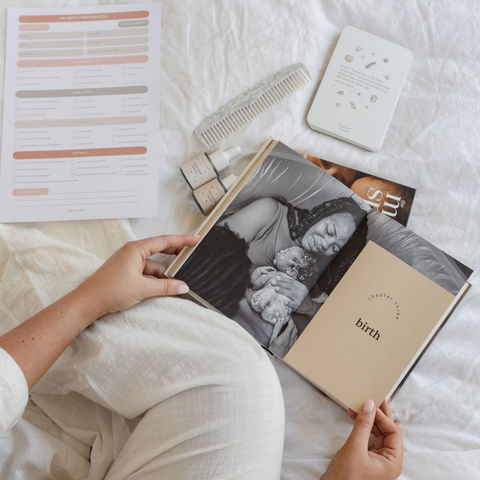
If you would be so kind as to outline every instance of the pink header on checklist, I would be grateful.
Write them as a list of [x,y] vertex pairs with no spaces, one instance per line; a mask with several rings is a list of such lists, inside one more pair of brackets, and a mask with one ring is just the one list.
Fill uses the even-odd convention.
[[14,152],[13,157],[15,159],[40,159],[63,158],[85,157],[102,156],[136,155],[144,155],[148,150],[144,147],[115,147],[113,148],[98,148],[82,150],[64,150],[42,151],[20,151]]
[[138,63],[146,63],[149,57],[146,55],[138,55],[134,56],[110,57],[63,59],[41,60],[19,60],[16,65],[20,68],[45,67],[57,67],[80,66],[103,65],[125,64]]
[[82,14],[74,15],[76,14],[62,15],[44,15],[22,16],[19,17],[19,23],[39,23],[70,22],[93,21],[118,20],[131,19],[145,18],[149,16],[149,11],[131,11],[129,12],[114,12],[94,14]]
[[12,195],[15,196],[32,196],[43,195],[47,195],[49,192],[48,188],[31,188],[27,189],[15,189],[12,191]]
[[33,24],[29,25],[19,25],[18,29],[21,31],[44,31],[49,30],[50,26],[47,24],[40,24],[38,25]]

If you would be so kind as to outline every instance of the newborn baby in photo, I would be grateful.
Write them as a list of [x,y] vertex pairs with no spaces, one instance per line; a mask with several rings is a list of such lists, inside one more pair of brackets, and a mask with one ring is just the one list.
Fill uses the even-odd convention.
[[272,326],[272,332],[269,343],[270,345],[290,318],[292,312],[290,308],[286,305],[287,297],[275,291],[275,288],[272,282],[276,277],[282,276],[289,276],[305,284],[307,279],[310,279],[314,275],[316,265],[315,260],[311,254],[299,246],[294,246],[276,253],[273,262],[276,268],[268,266],[256,268],[251,275],[252,289],[249,289],[246,296],[248,303],[255,312],[260,313],[263,320]]

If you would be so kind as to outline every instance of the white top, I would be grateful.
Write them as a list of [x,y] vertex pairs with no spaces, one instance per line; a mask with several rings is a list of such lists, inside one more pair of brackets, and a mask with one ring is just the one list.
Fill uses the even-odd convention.
[[4,350],[0,348],[0,437],[2,436],[16,424],[21,417],[28,401],[28,387],[23,372],[12,357]]
[[207,155],[215,167],[218,173],[219,172],[226,168],[230,166],[230,161],[236,156],[241,153],[241,149],[239,146],[235,146],[225,151],[219,150]]

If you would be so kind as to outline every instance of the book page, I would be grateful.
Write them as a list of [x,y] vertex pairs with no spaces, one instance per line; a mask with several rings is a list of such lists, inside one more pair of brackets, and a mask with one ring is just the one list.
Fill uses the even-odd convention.
[[186,282],[193,293],[208,305],[235,321],[248,331],[256,340],[279,356],[283,356],[288,346],[284,342],[280,352],[276,340],[281,332],[294,330],[296,336],[300,335],[306,325],[320,307],[322,299],[309,299],[308,312],[297,325],[293,325],[292,313],[297,311],[322,273],[352,237],[356,237],[356,229],[371,209],[349,189],[279,141],[266,157],[256,164],[254,173],[235,187],[235,192],[225,197],[229,204],[219,205],[213,220],[201,232],[203,239],[194,249],[189,249],[190,256],[182,255],[166,273]]
[[455,296],[370,240],[284,359],[289,364],[342,404],[356,411],[371,397],[377,406],[384,400],[454,300]]
[[155,216],[156,212],[159,120],[159,101],[161,4],[126,5],[64,8],[10,8],[8,12],[6,65],[0,188],[0,222],[44,221]]

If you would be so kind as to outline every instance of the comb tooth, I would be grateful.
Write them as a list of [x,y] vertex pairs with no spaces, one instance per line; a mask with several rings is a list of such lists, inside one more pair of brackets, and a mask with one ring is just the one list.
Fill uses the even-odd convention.
[[306,84],[308,82],[312,79],[311,78],[309,72],[305,71],[304,69],[300,69],[298,73],[304,80]]
[[204,143],[207,147],[209,146],[209,142],[208,141],[205,137],[205,136],[203,133],[200,135],[202,143]]
[[275,103],[278,103],[281,99],[279,98],[277,93],[273,87],[270,91],[270,93],[273,97],[275,99]]
[[243,126],[243,122],[241,118],[237,110],[237,112],[234,112],[234,116],[236,123],[237,121],[238,128],[241,128]]
[[286,80],[284,85],[287,90],[289,93],[289,94],[293,93],[296,89],[296,88],[295,84],[291,81],[291,78],[290,78]]
[[230,122],[230,118],[223,120],[223,124],[226,130],[228,131],[229,135],[236,131],[236,129],[234,125]]
[[251,104],[251,106],[253,110],[254,111],[256,116],[260,115],[262,113],[259,109],[257,104],[255,103],[257,102],[255,102]]
[[278,85],[278,89],[282,92],[283,96],[282,99],[289,95],[289,93],[287,89],[285,87],[281,81]]
[[223,120],[221,121],[220,121],[218,125],[219,127],[222,131],[224,135],[224,138],[228,136],[229,136],[230,133]]
[[249,112],[247,112],[245,107],[242,107],[241,111],[243,118],[244,116],[245,122],[246,123],[248,123],[250,120],[248,113]]
[[222,122],[220,122],[216,124],[216,126],[218,130],[219,134],[219,138],[224,138],[228,136],[228,132],[226,132],[226,131],[221,123]]
[[242,126],[247,123],[248,123],[248,121],[245,117],[242,110],[244,109],[240,108],[236,113],[240,120],[242,124]]
[[214,132],[212,127],[209,128],[209,129],[205,131],[205,135],[206,135],[210,142],[212,142],[216,143],[216,136]]
[[287,95],[290,95],[291,91],[290,90],[290,86],[289,79],[283,79],[281,83],[282,87],[287,93]]
[[310,81],[310,79],[304,70],[297,71],[295,77],[297,78],[301,85],[302,85]]
[[258,105],[257,101],[252,104],[252,108],[253,108],[257,117],[259,115],[263,112],[260,109],[259,105]]
[[212,128],[214,132],[217,139],[220,140],[223,138],[223,134],[219,127],[218,128],[218,124],[216,124],[212,126]]
[[252,115],[251,110],[249,105],[244,108],[244,113],[247,118],[249,122],[253,120],[254,117]]
[[300,77],[296,75],[294,76],[292,76],[292,82],[297,86],[295,87],[300,88],[302,85],[303,84]]
[[270,102],[268,98],[265,93],[261,95],[261,99],[266,108],[267,109],[271,107]]
[[207,139],[209,144],[212,145],[216,143],[214,138],[211,133],[210,130],[207,130],[204,134]]
[[272,89],[272,93],[277,97],[279,103],[282,99],[283,101],[283,95],[281,89],[278,84]]
[[230,133],[230,132],[224,120],[225,119],[223,119],[219,121],[218,125],[219,127],[222,131],[224,135],[228,136]]
[[240,129],[244,124],[244,123],[238,111],[234,113],[235,117]]
[[270,102],[271,106],[275,105],[275,103],[277,103],[270,90],[265,92],[266,97]]
[[237,130],[239,127],[236,121],[235,116],[235,112],[233,112],[227,117],[230,124],[234,130]]
[[234,123],[231,119],[231,116],[227,116],[223,121],[223,122],[226,127],[230,132],[231,133],[235,132],[237,129],[237,128]]
[[295,80],[301,84],[304,83],[305,80],[303,76],[301,71],[299,71],[294,73],[296,74],[291,77],[295,79]]
[[208,145],[211,146],[217,143],[215,138],[208,132],[208,135],[206,135]]
[[264,110],[264,111],[268,109],[269,108],[268,105],[265,100],[264,96],[263,95],[259,97],[259,101],[261,104]]
[[259,105],[261,106],[262,112],[266,111],[269,108],[265,101],[265,100],[262,95],[259,99]]
[[246,112],[250,121],[254,119],[255,118],[253,114],[252,115],[251,107],[249,104],[245,109]]

